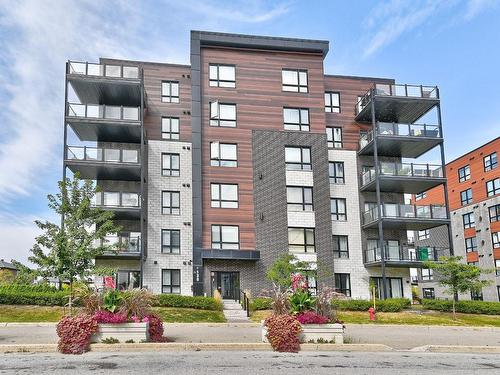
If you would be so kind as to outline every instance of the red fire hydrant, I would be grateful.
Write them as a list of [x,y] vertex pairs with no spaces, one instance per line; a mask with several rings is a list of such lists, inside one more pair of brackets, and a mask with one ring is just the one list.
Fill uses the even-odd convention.
[[376,317],[376,310],[372,307],[371,306],[368,310],[370,316],[370,320],[373,321],[375,321]]

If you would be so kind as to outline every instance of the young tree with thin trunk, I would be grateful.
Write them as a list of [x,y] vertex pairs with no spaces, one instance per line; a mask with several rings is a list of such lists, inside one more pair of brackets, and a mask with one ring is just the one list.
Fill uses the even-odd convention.
[[92,275],[101,273],[95,265],[95,258],[107,251],[113,251],[112,247],[105,242],[105,235],[118,233],[119,229],[113,222],[113,213],[91,206],[92,199],[97,191],[92,181],[82,181],[76,173],[71,181],[69,178],[58,183],[60,192],[55,195],[48,195],[48,206],[63,218],[63,224],[59,225],[46,221],[35,221],[36,225],[44,232],[36,238],[36,243],[31,250],[32,254],[28,259],[34,264],[38,266],[37,273],[43,277],[56,277],[63,281],[68,281],[70,290],[69,301],[69,308],[71,314],[74,296],[73,287],[75,281],[84,279]]

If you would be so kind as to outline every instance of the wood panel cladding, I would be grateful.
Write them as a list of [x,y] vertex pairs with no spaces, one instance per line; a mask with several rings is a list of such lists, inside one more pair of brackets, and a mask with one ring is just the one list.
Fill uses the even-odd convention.
[[[309,108],[310,118],[310,133],[325,133],[323,56],[317,54],[204,47],[201,52],[202,142],[203,225],[202,244],[205,248],[211,248],[211,224],[239,225],[240,235],[240,249],[255,249],[255,234],[253,196],[252,132],[259,129],[283,131],[283,107]],[[239,187],[239,209],[210,208],[210,183],[237,183]],[[235,103],[237,107],[237,128],[209,127],[209,102],[217,100],[223,103]],[[209,143],[215,141],[226,143],[236,143],[238,147],[238,168],[216,167],[210,166],[210,154]],[[236,88],[227,88],[209,87],[208,67],[210,63],[229,64],[236,66]],[[308,70],[308,93],[297,93],[283,92],[281,74],[283,68],[304,69]]]

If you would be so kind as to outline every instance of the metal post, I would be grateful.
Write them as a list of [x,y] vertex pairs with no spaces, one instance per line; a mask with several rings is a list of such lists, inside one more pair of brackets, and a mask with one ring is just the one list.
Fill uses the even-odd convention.
[[140,220],[141,242],[140,265],[140,287],[143,288],[144,272],[144,268],[145,254],[147,251],[146,247],[145,230],[145,210],[147,210],[146,198],[145,187],[145,160],[147,163],[147,158],[144,157],[145,148],[144,125],[144,75],[140,66],[139,68],[141,71],[141,96],[140,111],[139,116],[141,128],[141,145],[140,149],[141,169],[140,176],[141,174],[141,193],[140,197],[141,203],[140,205],[141,209]]
[[[65,76],[65,94],[64,111],[63,118],[64,124],[63,131],[64,135],[63,152],[63,171],[62,177],[63,181],[66,181],[66,170],[67,148],[67,126],[66,119],[68,96],[68,85],[67,76]],[[61,214],[61,230],[64,226],[64,214]],[[69,70],[69,62],[67,62],[66,65],[66,72],[70,71]]]

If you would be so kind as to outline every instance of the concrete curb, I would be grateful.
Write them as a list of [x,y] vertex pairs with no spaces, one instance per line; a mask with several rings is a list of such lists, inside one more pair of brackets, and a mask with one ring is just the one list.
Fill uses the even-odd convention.
[[500,354],[500,346],[464,346],[442,345],[424,345],[426,346],[416,347],[409,351],[416,352],[421,352],[444,353],[483,353]]
[[[261,327],[260,323],[250,322],[246,323],[216,323],[202,322],[200,323],[164,323],[164,326],[168,327],[170,325],[191,327],[195,326],[216,327]],[[30,326],[56,326],[58,322],[0,322],[0,327]]]

